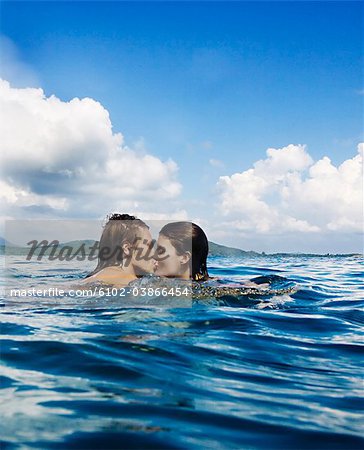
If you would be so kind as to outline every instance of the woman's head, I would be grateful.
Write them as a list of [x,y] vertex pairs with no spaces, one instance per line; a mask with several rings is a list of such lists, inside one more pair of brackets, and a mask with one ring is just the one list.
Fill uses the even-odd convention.
[[[158,254],[155,273],[157,275],[173,277],[187,277],[199,281],[208,279],[207,265],[208,247],[208,240],[203,230],[197,225],[191,222],[173,222],[164,226],[160,231],[158,241]],[[164,248],[164,253],[160,250]]]
[[147,257],[152,242],[152,238],[148,226],[141,220],[127,214],[113,214],[108,217],[101,236],[99,244],[98,257],[98,264],[95,270],[89,276],[93,275],[101,270],[111,266],[123,266],[127,265],[133,269],[137,275],[145,273],[149,273],[153,271],[153,264],[152,259]]

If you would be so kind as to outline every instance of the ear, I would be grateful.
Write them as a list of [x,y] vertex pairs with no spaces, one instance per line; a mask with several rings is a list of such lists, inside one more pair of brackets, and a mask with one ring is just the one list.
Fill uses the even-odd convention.
[[182,253],[184,254],[180,256],[180,260],[181,264],[187,264],[191,259],[191,252],[187,251],[188,252]]

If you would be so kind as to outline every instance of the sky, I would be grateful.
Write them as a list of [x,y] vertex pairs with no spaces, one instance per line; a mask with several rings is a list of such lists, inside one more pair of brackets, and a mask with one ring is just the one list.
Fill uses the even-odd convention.
[[363,3],[355,2],[1,2],[1,108],[3,119],[0,127],[2,179],[1,194],[2,219],[35,218],[98,219],[113,211],[133,213],[144,219],[194,220],[202,226],[212,241],[249,250],[327,253],[362,252],[362,161],[364,84],[363,79]]

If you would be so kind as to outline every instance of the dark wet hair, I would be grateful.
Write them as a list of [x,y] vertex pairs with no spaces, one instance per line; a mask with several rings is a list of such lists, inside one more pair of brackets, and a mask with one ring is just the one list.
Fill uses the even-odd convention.
[[91,276],[103,269],[112,266],[117,266],[123,263],[124,253],[122,247],[124,243],[129,242],[132,246],[135,242],[137,237],[137,231],[141,228],[149,228],[143,221],[132,215],[115,213],[114,214],[108,215],[106,219],[107,221],[105,225],[100,239],[98,251],[98,262],[97,266],[87,277]]
[[205,233],[196,223],[180,221],[182,222],[173,222],[166,225],[161,229],[160,234],[169,239],[179,255],[189,251],[191,252],[192,261],[191,268],[191,276],[194,281],[206,281],[209,277],[207,269],[208,244],[208,240]]

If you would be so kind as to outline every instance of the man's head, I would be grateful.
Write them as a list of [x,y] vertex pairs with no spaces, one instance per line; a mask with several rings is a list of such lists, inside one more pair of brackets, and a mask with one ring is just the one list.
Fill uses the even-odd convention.
[[149,257],[153,243],[149,228],[143,221],[127,214],[113,214],[108,217],[101,236],[99,245],[98,264],[92,274],[111,266],[119,266],[128,270],[134,271],[136,275],[141,275],[153,272],[153,262],[151,257]]

